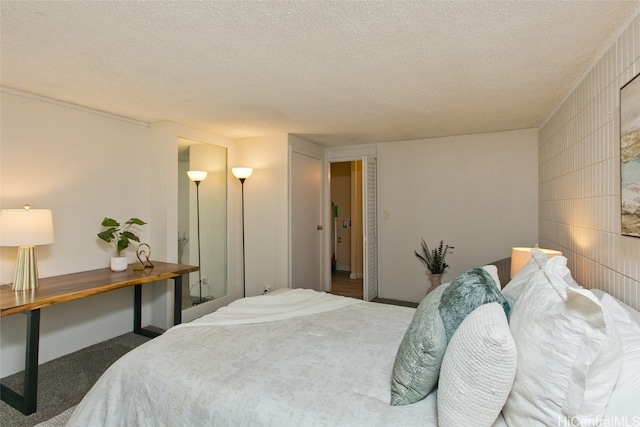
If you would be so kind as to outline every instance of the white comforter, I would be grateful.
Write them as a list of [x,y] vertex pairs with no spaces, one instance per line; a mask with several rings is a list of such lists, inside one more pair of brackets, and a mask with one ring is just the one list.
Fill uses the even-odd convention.
[[396,352],[404,333],[412,318],[415,309],[359,301],[311,291],[296,290],[286,293],[249,298],[235,302],[225,309],[184,325],[177,326],[125,355],[108,370],[74,411],[68,426],[296,426],[437,426],[436,392],[416,404],[400,407],[390,407],[390,379]]

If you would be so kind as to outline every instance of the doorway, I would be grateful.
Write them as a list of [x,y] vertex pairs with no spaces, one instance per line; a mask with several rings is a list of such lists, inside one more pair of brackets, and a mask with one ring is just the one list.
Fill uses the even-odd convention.
[[338,295],[353,297],[360,299],[364,299],[363,266],[363,232],[362,161],[355,161],[334,162],[330,164],[330,182],[332,251],[331,260],[331,292]]

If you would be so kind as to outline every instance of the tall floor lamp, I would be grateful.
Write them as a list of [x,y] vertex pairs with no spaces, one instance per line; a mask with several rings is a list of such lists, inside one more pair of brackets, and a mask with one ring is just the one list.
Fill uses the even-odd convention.
[[251,176],[253,169],[245,167],[236,167],[232,168],[232,172],[235,177],[238,178],[241,184],[242,192],[242,249],[243,253],[242,257],[243,267],[243,297],[246,297],[246,285],[245,252],[245,231],[244,208],[244,184],[245,180]]
[[198,302],[193,305],[203,303],[202,290],[202,282],[201,261],[200,238],[200,224],[199,215],[200,211],[199,206],[199,185],[207,176],[207,171],[188,171],[187,174],[190,179],[196,184],[197,213],[197,230],[198,252],[198,274],[199,278],[198,282],[199,286],[199,298]]

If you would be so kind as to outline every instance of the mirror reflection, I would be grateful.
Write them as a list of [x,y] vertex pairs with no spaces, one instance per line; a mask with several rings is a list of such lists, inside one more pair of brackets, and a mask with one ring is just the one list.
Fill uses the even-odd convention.
[[[200,265],[200,271],[189,274],[189,281],[183,285],[182,304],[183,310],[225,296],[227,292],[226,215],[227,193],[227,148],[180,138],[178,145],[178,264]],[[189,171],[207,172],[205,174],[192,174],[191,180],[188,175]]]

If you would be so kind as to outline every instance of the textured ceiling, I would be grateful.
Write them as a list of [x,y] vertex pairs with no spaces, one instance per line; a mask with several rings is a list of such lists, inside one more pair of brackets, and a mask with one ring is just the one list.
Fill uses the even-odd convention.
[[2,86],[147,122],[166,120],[200,128],[231,138],[287,133],[293,133],[327,146],[378,142],[538,127],[555,110],[638,10],[639,2],[609,1],[232,1],[100,1],[40,2],[1,0],[0,81]]

